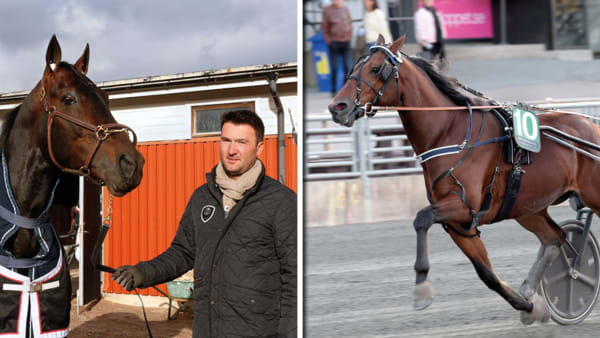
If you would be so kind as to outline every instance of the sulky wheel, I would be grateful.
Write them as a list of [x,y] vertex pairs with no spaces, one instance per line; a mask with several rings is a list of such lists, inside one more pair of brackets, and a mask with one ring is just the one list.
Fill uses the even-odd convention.
[[[600,291],[600,252],[598,243],[591,230],[586,239],[578,265],[570,269],[574,261],[575,254],[568,244],[564,244],[559,255],[545,273],[542,279],[540,290],[550,307],[552,319],[560,325],[571,325],[580,323],[592,312]],[[584,228],[584,224],[576,220],[568,220],[558,225],[566,232],[566,238],[575,248],[579,249]]]

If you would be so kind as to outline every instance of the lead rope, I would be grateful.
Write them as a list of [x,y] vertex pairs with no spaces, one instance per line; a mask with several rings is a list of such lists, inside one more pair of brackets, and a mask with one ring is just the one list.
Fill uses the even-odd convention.
[[[107,216],[104,222],[102,223],[107,223],[108,225],[108,229],[113,226],[112,225],[113,201],[113,195],[109,193],[109,205],[107,209]],[[139,299],[142,306],[143,313],[146,327],[150,338],[153,338],[153,336],[150,328],[142,298],[141,297],[137,290],[138,289],[134,289],[135,294],[137,295]]]
[[[98,240],[92,251],[91,259],[93,264],[95,264],[96,268],[100,271],[112,274],[116,271],[114,268],[104,265],[100,263],[99,250],[106,237],[108,231],[112,226],[113,200],[113,195],[109,193],[109,204],[107,210],[107,215],[104,219],[102,223]],[[153,337],[141,295],[138,293],[137,288],[133,290],[138,297],[142,306],[143,313],[146,327],[150,338],[154,338]],[[151,287],[169,299],[169,310],[170,306],[171,298],[167,294],[155,286]]]

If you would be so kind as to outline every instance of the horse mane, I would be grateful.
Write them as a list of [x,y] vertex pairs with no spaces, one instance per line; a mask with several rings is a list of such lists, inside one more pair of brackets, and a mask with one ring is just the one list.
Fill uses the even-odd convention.
[[14,108],[10,111],[6,113],[4,122],[2,123],[2,127],[0,131],[0,151],[3,151],[5,146],[8,135],[13,126],[17,116],[18,112],[22,105],[23,104],[21,104]]
[[410,56],[409,59],[412,62],[425,72],[437,88],[444,94],[454,103],[459,106],[465,105],[466,101],[470,104],[474,104],[472,99],[466,96],[462,93],[457,90],[451,79],[439,73],[434,67],[434,65],[427,60],[420,57]]

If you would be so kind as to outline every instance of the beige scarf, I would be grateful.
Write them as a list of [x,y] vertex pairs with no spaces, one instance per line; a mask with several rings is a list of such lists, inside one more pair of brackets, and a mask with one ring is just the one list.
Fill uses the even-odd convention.
[[262,171],[263,166],[261,161],[257,159],[254,165],[250,169],[235,180],[228,177],[221,163],[218,164],[216,170],[216,176],[215,180],[223,194],[223,206],[227,218],[227,216],[238,200],[242,199],[244,192],[254,186]]

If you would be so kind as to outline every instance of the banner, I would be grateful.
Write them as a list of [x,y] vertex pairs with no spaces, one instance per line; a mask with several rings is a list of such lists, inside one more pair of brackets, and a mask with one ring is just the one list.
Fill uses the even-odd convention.
[[[436,9],[442,16],[445,26],[447,34],[447,39],[462,39],[485,38],[493,38],[493,24],[491,0],[435,0],[434,5]],[[418,7],[422,7],[421,0]]]

